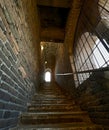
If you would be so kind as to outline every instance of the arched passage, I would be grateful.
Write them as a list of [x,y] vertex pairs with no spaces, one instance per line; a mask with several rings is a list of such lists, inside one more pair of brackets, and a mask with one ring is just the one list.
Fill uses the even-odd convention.
[[47,82],[51,82],[52,77],[51,68],[50,70],[49,68],[45,70],[44,75],[44,81]]

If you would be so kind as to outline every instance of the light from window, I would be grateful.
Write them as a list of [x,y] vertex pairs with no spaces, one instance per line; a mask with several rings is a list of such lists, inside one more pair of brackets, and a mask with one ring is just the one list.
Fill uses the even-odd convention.
[[[96,66],[96,68],[99,68],[99,67],[106,67],[108,63],[109,60],[109,54],[99,39],[96,41],[96,45],[94,47],[95,48],[94,52],[93,52],[96,57],[97,61],[94,59],[94,62]],[[107,46],[109,46],[104,39],[103,39]],[[102,55],[100,54],[100,51],[102,52]],[[97,62],[98,61],[98,63]],[[98,65],[98,64],[100,64]],[[96,46],[97,46],[97,47]],[[95,48],[96,47],[96,48]]]
[[45,81],[47,82],[51,82],[51,74],[48,70],[46,73],[45,71]]
[[41,44],[41,50],[43,51],[44,48]]

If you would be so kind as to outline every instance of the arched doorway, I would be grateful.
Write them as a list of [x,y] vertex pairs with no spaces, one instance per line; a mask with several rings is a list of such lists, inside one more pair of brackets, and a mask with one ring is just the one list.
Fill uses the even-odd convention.
[[52,69],[46,69],[45,73],[44,74],[44,81],[47,82],[51,82],[52,77],[51,70]]

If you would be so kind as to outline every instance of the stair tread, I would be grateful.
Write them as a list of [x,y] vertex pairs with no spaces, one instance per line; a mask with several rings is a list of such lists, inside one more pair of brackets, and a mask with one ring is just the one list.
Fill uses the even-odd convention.
[[87,114],[87,112],[85,111],[78,111],[74,112],[70,111],[72,112],[34,112],[36,113],[31,112],[33,113],[29,112],[23,113],[23,115],[27,115],[25,114],[30,115],[35,115],[35,114],[39,115],[44,114],[42,115],[46,114],[50,115],[55,114],[56,115],[61,114],[59,115],[64,114],[68,115],[71,114],[75,115],[80,114],[78,115],[83,114]]
[[[60,109],[62,108],[63,109],[64,108],[64,109],[71,109],[71,108],[74,108],[75,106],[72,105],[64,105],[63,103],[62,105],[58,105],[58,104],[57,105],[43,104],[43,105],[38,104],[36,105],[36,104],[35,105],[32,105],[27,108],[32,109],[33,108],[33,109],[36,108],[37,109],[37,108],[41,108],[44,109],[44,108],[47,109],[48,108],[48,109],[57,109],[58,107]],[[77,109],[77,110],[79,110]],[[77,107],[76,107],[77,108]]]
[[[46,98],[46,100],[65,100],[66,98],[65,97],[61,97],[53,96],[52,97],[46,96],[40,97],[42,96],[38,96],[36,99],[36,97],[31,100],[37,100],[37,99],[41,100]],[[73,100],[71,99],[66,99],[69,100]]]
[[[41,113],[43,112],[40,112],[36,113],[24,113],[21,117],[21,119],[22,123],[26,124],[25,123],[29,124],[30,123],[37,124],[41,124],[45,123],[43,124],[52,123],[50,124],[55,123],[62,123],[67,122],[65,123],[70,122],[68,123],[72,122],[73,123],[78,122],[82,122],[86,123],[87,122],[92,122],[89,120],[91,119],[87,117],[87,113],[85,112],[45,112]],[[83,117],[84,115],[84,119]]]
[[46,130],[87,130],[87,128],[91,128],[89,129],[93,128],[91,129],[94,130],[95,127],[95,129],[96,130],[98,130],[96,128],[99,128],[99,130],[102,130],[102,127],[97,125],[91,124],[88,123],[88,124],[79,123],[79,124],[76,123],[72,125],[72,123],[63,123],[59,124],[51,124],[53,125],[49,124],[45,125],[47,126],[43,125],[28,125],[28,126],[26,125],[22,125],[12,129],[10,130],[24,130],[22,129],[27,130],[43,130],[41,129]]
[[[40,101],[31,102],[31,104],[43,104],[41,103],[48,104],[52,104],[50,105],[55,104],[71,104],[70,102],[62,101],[42,101],[38,100]],[[73,102],[72,102],[72,104],[76,104]]]
[[47,130],[87,130],[87,129],[94,130],[98,130],[95,128],[101,128],[101,126],[94,125],[91,121],[86,111],[81,111],[80,107],[78,107],[75,103],[74,99],[69,95],[67,93],[63,93],[58,87],[57,85],[52,83],[51,86],[42,87],[40,92],[35,94],[32,99],[32,101],[28,106],[28,112],[25,112],[21,114],[20,118],[20,122],[19,124],[20,126],[12,130],[42,130],[40,129]]

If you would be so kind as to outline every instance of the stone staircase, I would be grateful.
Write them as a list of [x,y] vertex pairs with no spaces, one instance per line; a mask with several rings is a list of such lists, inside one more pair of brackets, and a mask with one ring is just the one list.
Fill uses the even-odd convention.
[[28,112],[23,113],[21,114],[19,123],[17,127],[15,128],[10,129],[12,130],[102,130],[104,129],[100,126],[93,124],[90,119],[86,111],[81,111],[81,110],[75,103],[71,96],[67,93],[63,93],[59,87],[54,83],[50,83],[49,85],[45,85],[41,87],[41,91],[37,94],[35,94],[31,103],[28,107]]

